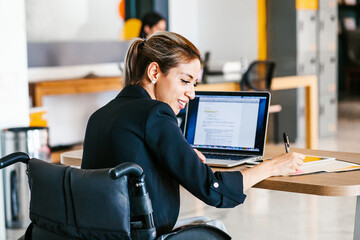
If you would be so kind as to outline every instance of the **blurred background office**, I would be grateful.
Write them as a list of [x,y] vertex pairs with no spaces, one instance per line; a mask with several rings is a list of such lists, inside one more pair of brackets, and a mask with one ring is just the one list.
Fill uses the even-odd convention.
[[[49,144],[52,150],[67,149],[82,143],[87,120],[90,114],[116,96],[117,90],[87,93],[42,96],[41,104],[36,103],[34,86],[38,83],[74,79],[88,80],[101,78],[121,77],[121,65],[130,39],[139,35],[142,16],[151,11],[161,14],[166,22],[166,30],[178,32],[193,42],[201,51],[204,56],[208,52],[207,66],[209,74],[206,79],[209,83],[221,81],[238,81],[252,61],[269,59],[276,62],[275,77],[300,75],[316,75],[318,80],[319,116],[319,149],[351,151],[359,152],[358,146],[360,133],[360,105],[359,34],[360,0],[259,0],[255,1],[239,0],[218,1],[214,0],[112,0],[105,1],[87,0],[50,0],[7,1],[0,0],[0,31],[0,129],[30,125],[29,113],[35,107],[41,107],[45,111],[46,123],[49,128]],[[353,198],[324,198],[313,196],[294,197],[297,202],[297,209],[289,205],[287,199],[294,198],[291,194],[252,189],[250,195],[256,195],[261,197],[248,199],[249,210],[245,211],[238,207],[236,211],[214,211],[205,207],[183,194],[182,215],[187,217],[198,214],[211,216],[223,220],[235,237],[258,236],[258,230],[245,223],[241,216],[246,216],[254,226],[261,226],[266,236],[273,234],[274,239],[288,239],[295,236],[316,239],[323,239],[330,236],[334,239],[351,239],[353,228],[353,211],[341,208],[355,203]],[[269,131],[269,142],[285,129],[295,146],[305,147],[305,89],[299,88],[294,90],[273,91],[272,103],[282,105],[282,110],[279,114],[279,132]],[[275,220],[289,211],[298,217],[292,220],[304,230],[301,236],[296,228],[290,227],[283,235],[275,232],[283,222]],[[3,197],[0,191],[0,239],[4,239]],[[318,218],[318,214],[327,214],[325,207],[338,209],[328,218]],[[328,219],[335,219],[335,225],[329,225]],[[191,205],[200,207],[196,209],[185,208]],[[232,225],[240,221],[243,227]],[[2,185],[0,175],[0,190]],[[313,225],[306,225],[306,221]]]

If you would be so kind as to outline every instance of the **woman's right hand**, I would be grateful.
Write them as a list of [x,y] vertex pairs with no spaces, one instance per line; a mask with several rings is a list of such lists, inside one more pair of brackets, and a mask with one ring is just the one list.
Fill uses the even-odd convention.
[[243,176],[243,187],[244,191],[248,189],[257,183],[269,177],[276,176],[286,176],[295,173],[300,167],[303,163],[304,158],[306,157],[302,154],[293,152],[290,152],[273,158],[272,160],[267,160],[260,164],[254,167],[241,171]]
[[271,176],[286,176],[292,174],[299,170],[301,165],[303,164],[303,161],[306,157],[302,154],[294,152],[290,152],[290,153],[283,154],[277,157],[276,157],[269,161],[265,161],[264,164],[271,164],[272,166]]

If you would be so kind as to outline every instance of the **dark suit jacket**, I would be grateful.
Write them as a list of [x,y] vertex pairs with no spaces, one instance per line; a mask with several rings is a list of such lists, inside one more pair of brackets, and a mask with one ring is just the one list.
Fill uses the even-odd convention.
[[177,219],[179,211],[179,183],[199,199],[212,206],[226,208],[236,206],[244,201],[242,174],[238,172],[213,172],[210,167],[202,163],[192,148],[186,141],[179,128],[176,116],[168,104],[151,99],[146,90],[139,86],[134,85],[124,88],[116,98],[94,113],[89,119],[85,135],[82,168],[90,169],[101,168],[110,168],[124,162],[133,162],[139,165],[144,169],[146,182],[154,210],[154,220],[158,233],[162,234],[171,231]]

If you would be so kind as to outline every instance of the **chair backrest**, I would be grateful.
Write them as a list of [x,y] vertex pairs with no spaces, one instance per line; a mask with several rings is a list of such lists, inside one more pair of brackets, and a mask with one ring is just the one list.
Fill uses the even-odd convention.
[[28,169],[29,183],[31,192],[30,211],[30,218],[33,224],[32,239],[74,239],[78,238],[85,239],[119,239],[119,237],[126,239],[130,239],[130,209],[128,189],[128,181],[126,176],[116,180],[111,179],[109,175],[109,169],[91,170],[85,170],[52,164],[36,159],[31,159],[28,164]]
[[347,60],[349,63],[350,64],[359,66],[360,64],[360,29],[356,29],[358,30],[349,30],[345,32],[346,44]]
[[258,91],[267,90],[269,91],[271,87],[271,83],[274,73],[275,67],[276,65],[274,61],[268,60],[263,60],[261,61],[256,61],[252,62],[243,76],[240,83],[241,90],[254,90]]

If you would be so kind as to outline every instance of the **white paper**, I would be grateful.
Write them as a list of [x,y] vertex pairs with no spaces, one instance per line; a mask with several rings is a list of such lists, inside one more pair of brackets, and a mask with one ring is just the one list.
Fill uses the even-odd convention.
[[296,175],[312,173],[321,172],[329,172],[346,171],[355,170],[356,165],[360,170],[360,165],[353,163],[348,162],[339,160],[332,160],[328,161],[319,161],[315,163],[307,164],[305,164],[300,167],[301,171],[297,172],[299,173],[294,175]]

